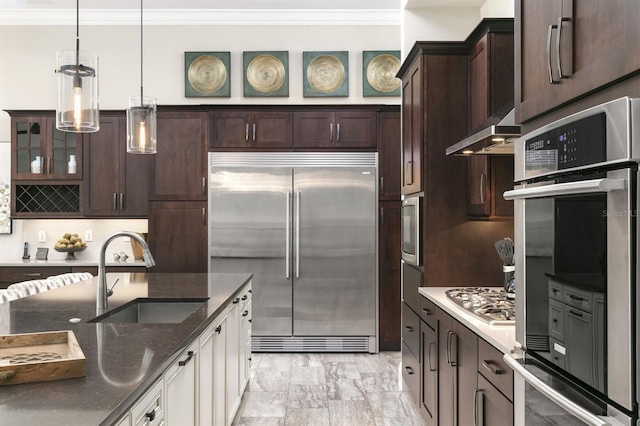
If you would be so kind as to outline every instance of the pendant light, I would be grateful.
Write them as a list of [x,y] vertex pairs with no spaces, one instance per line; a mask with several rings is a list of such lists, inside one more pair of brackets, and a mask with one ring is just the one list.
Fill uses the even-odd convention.
[[62,131],[82,133],[95,132],[99,130],[98,83],[98,58],[95,54],[79,50],[80,45],[79,36],[79,0],[77,0],[76,19],[76,50],[57,51],[58,97],[56,116],[56,128]]
[[130,96],[127,111],[127,152],[141,154],[155,154],[157,151],[156,147],[157,143],[156,132],[157,110],[156,98],[152,97],[145,97],[143,93],[143,1],[140,0],[141,9],[140,36],[140,96]]

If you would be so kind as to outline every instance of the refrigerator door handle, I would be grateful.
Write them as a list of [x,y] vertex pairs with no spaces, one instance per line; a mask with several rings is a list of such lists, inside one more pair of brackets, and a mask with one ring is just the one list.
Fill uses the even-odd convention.
[[301,192],[299,189],[296,194],[296,221],[295,226],[296,240],[295,244],[296,244],[295,250],[296,272],[296,278],[299,278],[300,270],[300,200]]
[[288,191],[286,197],[286,224],[285,229],[286,227],[285,260],[285,275],[286,279],[290,279],[290,229],[291,225],[290,218],[290,203],[291,191]]

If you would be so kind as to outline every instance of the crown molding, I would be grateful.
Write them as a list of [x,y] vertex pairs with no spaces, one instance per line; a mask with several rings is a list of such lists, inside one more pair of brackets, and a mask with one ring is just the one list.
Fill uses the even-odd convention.
[[[181,10],[169,9],[153,9],[144,11],[144,23],[148,25],[275,25],[285,25],[375,26],[401,26],[401,10],[387,10],[222,10],[200,9]],[[76,25],[76,11],[55,9],[4,9],[0,14],[0,26],[41,26]],[[89,9],[80,11],[80,21],[82,25],[140,25],[140,11],[130,9],[108,10]]]

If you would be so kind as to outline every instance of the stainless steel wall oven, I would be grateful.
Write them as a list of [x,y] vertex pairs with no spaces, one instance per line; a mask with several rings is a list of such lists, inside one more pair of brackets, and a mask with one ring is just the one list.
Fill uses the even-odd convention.
[[414,194],[403,196],[402,203],[401,230],[402,242],[401,240],[402,259],[407,263],[419,267],[422,263],[421,243],[422,239],[421,233],[422,223],[422,208],[423,198],[422,194]]
[[547,404],[562,406],[569,413],[561,424],[637,424],[636,358],[637,264],[637,218],[638,162],[640,158],[640,128],[637,124],[640,107],[640,100],[623,98],[569,116],[521,137],[516,144],[514,190],[505,192],[505,198],[515,200],[516,280],[520,285],[516,292],[516,337],[523,349],[522,358],[505,357],[519,374],[516,399],[520,398],[522,409],[516,409],[516,424],[537,425],[536,421],[549,421],[556,414]]

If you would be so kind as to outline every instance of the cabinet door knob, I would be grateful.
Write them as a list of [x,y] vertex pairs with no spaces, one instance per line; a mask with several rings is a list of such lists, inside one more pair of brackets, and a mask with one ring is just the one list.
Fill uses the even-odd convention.
[[414,374],[414,370],[409,366],[405,366],[405,370],[406,370],[408,374],[412,375]]
[[222,326],[220,325],[215,328],[215,332],[216,334],[220,334],[222,329]]

